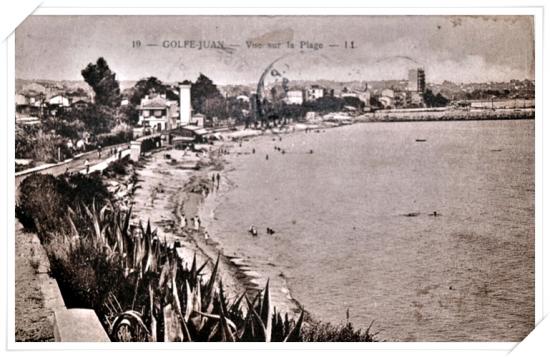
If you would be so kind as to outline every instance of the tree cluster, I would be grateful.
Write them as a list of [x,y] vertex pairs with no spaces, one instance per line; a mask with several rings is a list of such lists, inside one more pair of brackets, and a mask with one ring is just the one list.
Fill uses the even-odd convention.
[[427,107],[444,107],[448,105],[449,101],[449,100],[440,93],[439,92],[436,96],[430,89],[427,89],[423,94],[423,98],[425,103]]

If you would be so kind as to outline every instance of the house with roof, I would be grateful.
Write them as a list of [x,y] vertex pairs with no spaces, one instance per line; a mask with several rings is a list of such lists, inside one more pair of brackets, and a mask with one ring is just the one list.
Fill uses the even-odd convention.
[[58,94],[48,99],[48,103],[50,107],[56,106],[57,107],[69,107],[70,105],[70,101],[69,97],[62,94]]
[[309,101],[314,101],[321,98],[325,95],[325,89],[320,86],[314,83],[311,87],[306,90],[306,100]]
[[299,89],[294,89],[286,92],[286,96],[284,99],[287,104],[291,104],[302,105],[304,101],[304,94],[303,90]]
[[208,131],[201,127],[194,125],[187,125],[179,127],[170,133],[170,138],[169,140],[173,146],[177,149],[184,149],[188,147],[194,147],[194,145],[206,142],[206,138]]
[[16,94],[15,98],[16,106],[16,118],[20,118],[31,117],[36,121],[41,114],[43,106],[42,102],[33,97],[29,97],[25,95],[21,94]]
[[150,128],[154,131],[159,131],[170,130],[178,126],[178,121],[180,116],[179,111],[179,107],[177,101],[173,101],[167,100],[165,95],[161,94],[152,97],[148,95],[141,99],[141,102],[139,108],[139,116],[138,125],[142,126],[146,128]]

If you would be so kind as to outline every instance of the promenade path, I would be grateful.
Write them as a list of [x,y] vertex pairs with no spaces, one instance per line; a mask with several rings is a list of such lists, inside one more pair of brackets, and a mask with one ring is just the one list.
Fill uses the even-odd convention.
[[118,158],[118,154],[114,155],[110,155],[110,150],[114,148],[115,150],[119,148],[123,149],[121,157],[127,156],[130,152],[128,143],[123,144],[113,145],[102,149],[101,158],[97,150],[87,152],[78,157],[51,166],[47,166],[42,169],[36,168],[20,172],[16,172],[15,181],[16,192],[20,183],[27,177],[34,173],[51,174],[55,176],[63,174],[68,170],[68,172],[80,172],[85,173],[85,163],[87,159],[90,165],[90,172],[96,170],[103,165],[107,166],[110,162],[114,161]]

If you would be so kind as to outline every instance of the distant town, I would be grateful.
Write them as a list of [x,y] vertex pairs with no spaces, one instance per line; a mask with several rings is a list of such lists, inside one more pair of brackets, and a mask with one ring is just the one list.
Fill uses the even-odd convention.
[[494,119],[504,118],[534,117],[534,80],[512,80],[508,82],[469,83],[429,83],[429,70],[422,68],[402,68],[405,79],[378,81],[358,80],[343,82],[325,80],[309,81],[294,81],[283,77],[274,69],[255,84],[243,85],[217,85],[204,73],[193,82],[186,80],[176,83],[164,83],[155,77],[147,77],[135,82],[116,80],[116,73],[110,69],[105,59],[101,58],[81,71],[84,81],[16,80],[16,155],[18,168],[22,169],[46,162],[57,162],[89,149],[126,142],[138,137],[173,130],[179,127],[190,127],[211,130],[230,129],[240,125],[246,128],[268,128],[285,125],[293,122],[346,124],[352,121],[409,120]]

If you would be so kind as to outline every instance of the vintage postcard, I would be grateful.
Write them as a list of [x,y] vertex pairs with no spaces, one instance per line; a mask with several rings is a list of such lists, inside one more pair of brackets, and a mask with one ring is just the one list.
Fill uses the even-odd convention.
[[16,342],[105,342],[520,342],[535,328],[535,20],[533,15],[193,15],[35,15],[28,16],[15,30],[15,208],[15,337]]

